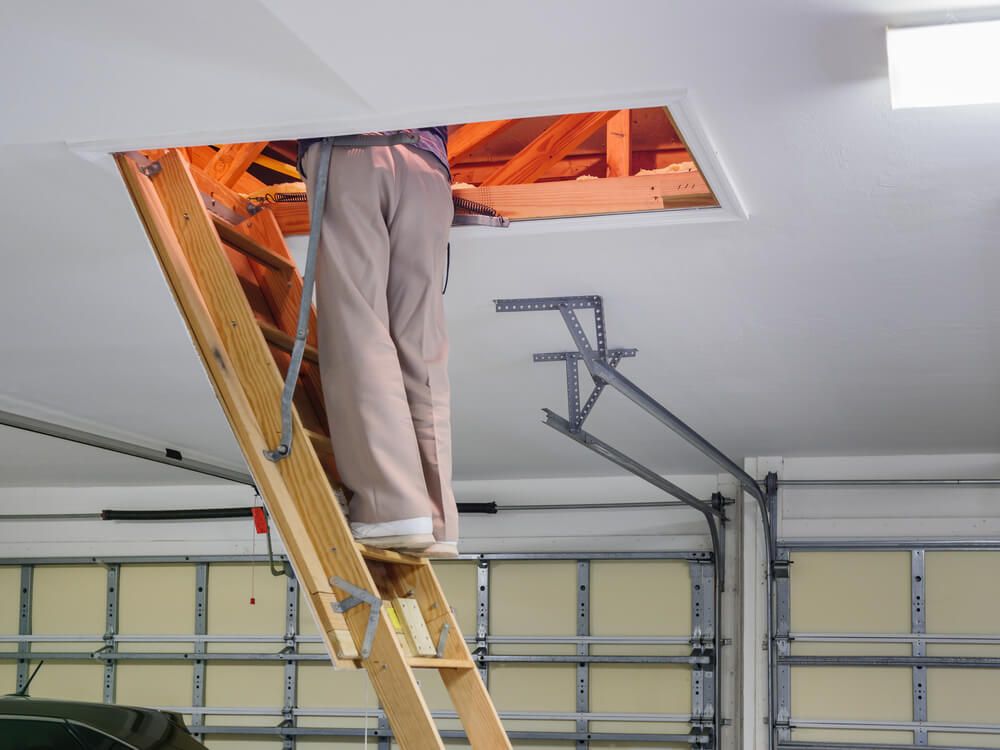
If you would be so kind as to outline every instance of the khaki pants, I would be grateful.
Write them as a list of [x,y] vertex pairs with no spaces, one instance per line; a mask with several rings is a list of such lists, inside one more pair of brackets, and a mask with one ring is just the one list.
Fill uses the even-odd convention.
[[[336,148],[332,150],[330,176],[317,261],[316,294],[321,378],[338,469],[351,491],[350,520],[356,534],[380,535],[376,524],[391,524],[386,534],[432,530],[437,541],[458,541],[458,517],[451,485],[450,390],[447,371],[448,344],[441,288],[453,209],[450,184],[443,166],[429,153],[408,145]],[[312,146],[303,157],[309,195],[313,195],[320,148]]]

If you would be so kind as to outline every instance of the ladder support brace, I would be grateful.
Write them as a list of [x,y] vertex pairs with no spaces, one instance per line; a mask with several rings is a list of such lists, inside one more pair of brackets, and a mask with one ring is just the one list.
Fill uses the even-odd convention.
[[333,576],[330,580],[331,584],[349,593],[350,596],[331,605],[335,611],[342,614],[362,604],[368,604],[370,608],[368,621],[360,653],[362,659],[367,659],[370,655],[373,641],[379,621],[382,601],[379,597],[346,581],[338,576]]

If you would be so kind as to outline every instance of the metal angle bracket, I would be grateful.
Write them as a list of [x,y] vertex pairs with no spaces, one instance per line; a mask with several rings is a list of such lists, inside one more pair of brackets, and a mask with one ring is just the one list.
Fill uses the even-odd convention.
[[[622,359],[636,356],[637,348],[608,349],[603,301],[599,295],[562,297],[506,299],[495,300],[496,312],[516,312],[559,311],[577,347],[577,351],[535,353],[532,358],[535,363],[562,361],[566,367],[568,419],[571,431],[578,432],[594,407],[606,384],[604,380],[593,373],[592,364],[595,360],[615,370]],[[593,309],[595,318],[596,348],[592,348],[575,313],[576,309]],[[579,389],[579,363],[583,359],[594,383],[594,388],[582,406]]]
[[378,624],[382,602],[380,598],[365,590],[352,584],[337,576],[333,576],[330,580],[331,584],[351,594],[347,598],[336,602],[332,606],[335,612],[343,614],[357,606],[364,604],[368,604],[370,608],[369,617],[360,653],[363,660],[370,656],[372,645]]
[[450,628],[450,623],[444,623],[442,627],[436,648],[436,654],[437,658],[443,658]]

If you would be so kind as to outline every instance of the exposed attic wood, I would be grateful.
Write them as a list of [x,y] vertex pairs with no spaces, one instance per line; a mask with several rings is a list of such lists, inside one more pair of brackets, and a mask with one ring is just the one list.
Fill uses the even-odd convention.
[[[448,149],[455,196],[487,205],[511,220],[550,218],[711,206],[719,204],[698,171],[671,117],[664,106],[470,123],[450,127]],[[287,196],[305,192],[295,165],[297,148],[294,140],[235,144],[220,147],[192,146],[181,151],[190,161],[196,179],[207,178],[208,184],[233,188],[232,196],[215,197],[242,211],[247,200],[266,202],[281,232],[287,235],[309,233],[308,203]],[[224,172],[223,179],[211,176],[210,171]],[[240,248],[253,256],[254,246]]]
[[[579,181],[575,180],[489,187],[458,188],[453,191],[454,196],[488,205],[511,220],[661,210],[671,208],[692,208],[714,204],[714,196],[699,172],[668,172],[658,174]],[[284,202],[269,205],[284,235],[305,234],[309,231],[308,205],[304,202]]]
[[462,125],[449,134],[448,152],[449,160],[453,164],[459,162],[470,152],[495,135],[501,132],[512,124],[515,120],[507,119],[468,124]]
[[607,177],[627,177],[631,172],[632,143],[631,134],[631,110],[626,109],[618,112],[607,122],[606,142],[607,164]]
[[232,187],[267,146],[266,142],[243,143],[223,145],[206,165],[205,170],[209,176],[228,187]]
[[483,182],[483,186],[522,184],[533,182],[544,173],[547,168],[564,157],[578,144],[603,125],[613,116],[614,112],[597,112],[567,115],[562,117],[544,131],[512,159]]

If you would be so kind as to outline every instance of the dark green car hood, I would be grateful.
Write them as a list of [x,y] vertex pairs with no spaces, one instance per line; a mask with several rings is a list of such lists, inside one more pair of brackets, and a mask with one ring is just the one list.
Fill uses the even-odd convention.
[[181,718],[174,714],[139,707],[41,699],[13,696],[0,697],[0,716],[61,718],[96,729],[141,750],[205,750],[204,746],[192,737],[185,727]]

